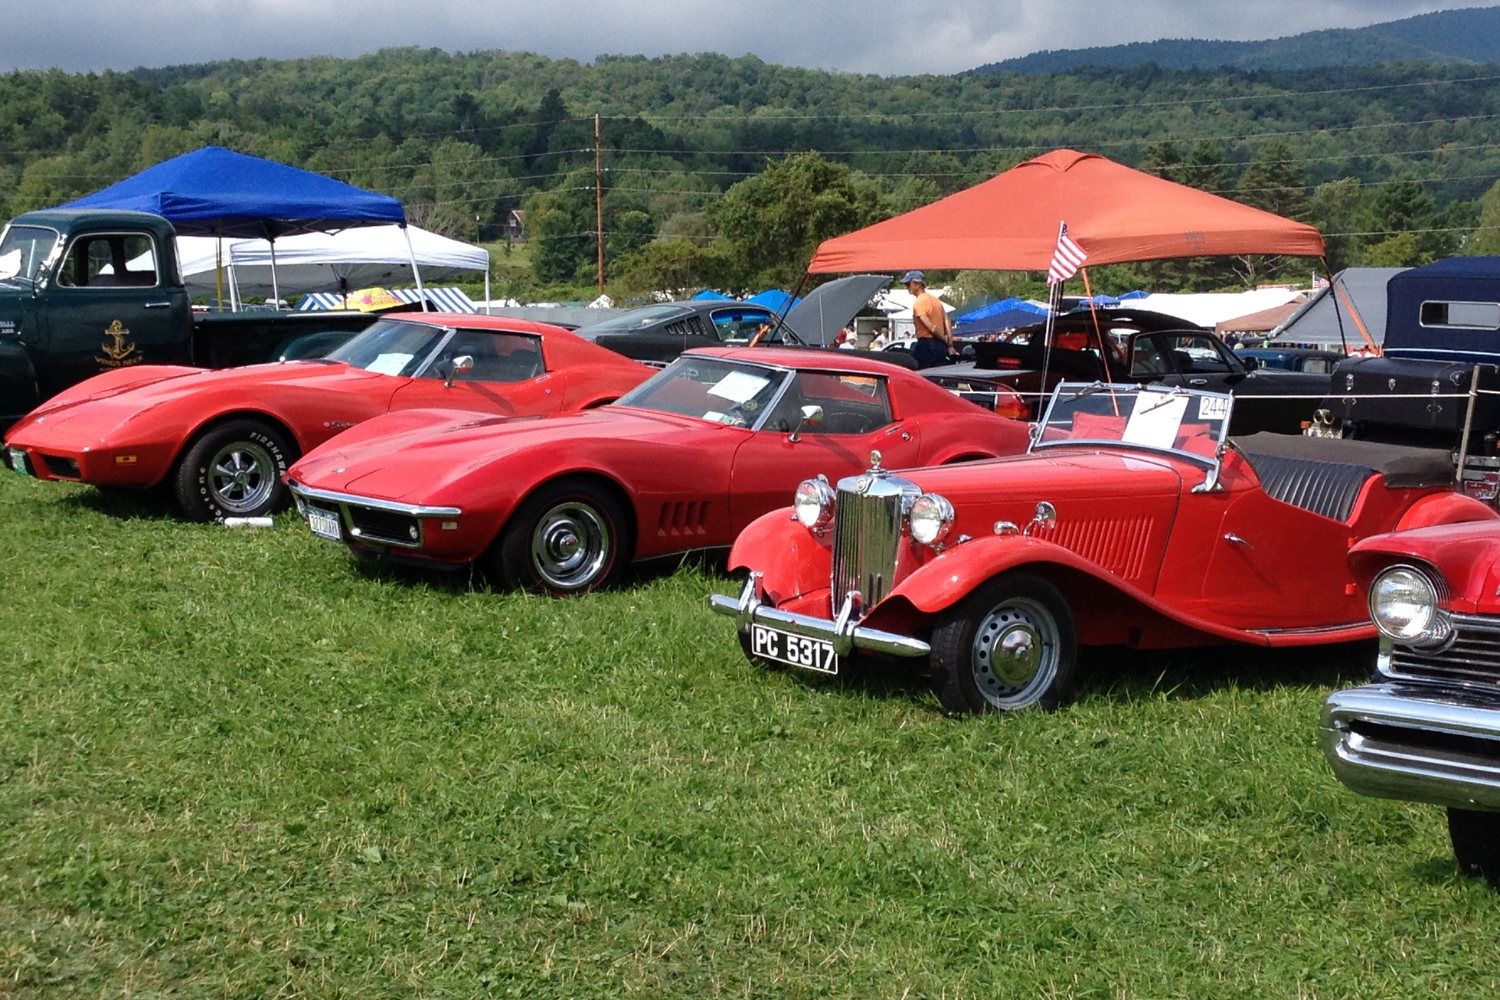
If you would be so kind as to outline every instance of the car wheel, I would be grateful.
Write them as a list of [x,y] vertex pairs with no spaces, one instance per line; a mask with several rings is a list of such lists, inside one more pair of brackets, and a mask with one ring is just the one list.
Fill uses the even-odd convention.
[[933,630],[930,659],[934,684],[945,711],[966,713],[1007,712],[1036,707],[1054,711],[1071,689],[1078,659],[1074,618],[1064,597],[1050,581],[1027,573],[1010,573],[993,580],[940,616]]
[[618,577],[628,559],[630,524],[619,502],[606,490],[588,480],[566,479],[547,485],[527,499],[508,523],[492,556],[497,571],[506,587],[538,591],[558,596],[581,594],[609,585]]
[[290,495],[282,480],[290,464],[291,448],[280,432],[257,420],[234,420],[209,429],[192,442],[177,468],[174,481],[177,503],[187,516],[198,521],[221,520],[226,517],[247,517],[264,515],[285,507]]
[[1449,808],[1447,812],[1450,837],[1456,859],[1463,873],[1484,877],[1493,884],[1500,885],[1500,813]]

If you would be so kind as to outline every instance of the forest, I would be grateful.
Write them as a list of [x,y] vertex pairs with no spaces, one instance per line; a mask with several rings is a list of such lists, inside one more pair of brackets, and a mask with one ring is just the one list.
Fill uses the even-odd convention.
[[[448,235],[501,245],[496,261],[497,292],[522,297],[591,297],[595,276],[595,115],[599,116],[608,288],[625,297],[664,288],[716,287],[731,291],[795,284],[817,241],[929,202],[1055,147],[1079,148],[1315,224],[1327,235],[1333,264],[1411,265],[1455,253],[1500,252],[1500,70],[1493,66],[1411,63],[1290,71],[1083,67],[1066,73],[882,77],[773,66],[751,56],[598,57],[592,64],[522,53],[393,49],[354,59],[249,60],[97,74],[21,71],[0,76],[0,207],[9,215],[64,202],[182,152],[212,143],[318,171],[404,200],[412,222]],[[1180,262],[1102,272],[1101,286],[1209,289],[1308,275],[1280,261]],[[523,239],[504,242],[503,229],[515,209],[527,213]]]

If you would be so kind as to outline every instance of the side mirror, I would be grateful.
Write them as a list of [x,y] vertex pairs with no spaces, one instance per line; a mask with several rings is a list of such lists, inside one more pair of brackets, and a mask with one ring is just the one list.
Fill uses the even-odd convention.
[[471,372],[474,367],[474,357],[467,355],[461,355],[453,359],[448,365],[444,385],[451,388],[457,375]]
[[1023,529],[1023,534],[1029,536],[1035,533],[1042,533],[1052,530],[1055,526],[1058,519],[1057,509],[1049,502],[1043,501],[1036,505],[1032,522]]
[[803,428],[809,426],[819,426],[824,420],[824,410],[818,405],[804,405],[800,411],[800,421],[797,427],[788,439],[792,444],[801,440],[800,435]]

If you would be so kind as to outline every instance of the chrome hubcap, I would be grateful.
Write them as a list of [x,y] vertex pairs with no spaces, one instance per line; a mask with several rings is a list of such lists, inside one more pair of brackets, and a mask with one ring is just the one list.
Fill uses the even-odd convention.
[[595,582],[605,569],[609,561],[611,537],[606,520],[598,511],[584,503],[567,501],[552,508],[541,517],[533,533],[531,551],[533,567],[540,578],[549,586],[563,590],[579,589]]
[[210,463],[208,482],[215,504],[230,514],[245,514],[263,506],[270,497],[275,487],[275,465],[268,451],[260,445],[252,442],[234,442],[219,450]]
[[1060,650],[1060,638],[1057,624],[1045,606],[1034,600],[1019,597],[1009,599],[997,606],[979,623],[973,642],[971,663],[978,690],[991,705],[1001,710],[1014,710],[1035,704],[1050,686],[1056,675]]

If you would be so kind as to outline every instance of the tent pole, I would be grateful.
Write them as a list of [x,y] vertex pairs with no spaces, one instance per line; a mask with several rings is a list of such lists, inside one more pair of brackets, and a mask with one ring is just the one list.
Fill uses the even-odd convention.
[[1043,362],[1041,372],[1041,380],[1038,388],[1039,396],[1037,406],[1037,415],[1041,414],[1048,396],[1047,379],[1055,331],[1055,317],[1060,309],[1063,281],[1057,281],[1050,286],[1048,317],[1045,324]]
[[401,228],[406,240],[410,264],[413,274],[414,280],[423,312],[429,312],[428,304],[423,287],[410,235],[409,227],[403,223]]
[[1328,261],[1325,255],[1321,260],[1326,274],[1329,280],[1329,295],[1332,301],[1335,316],[1339,331],[1343,354],[1347,357],[1349,353],[1348,343],[1338,302],[1338,297],[1335,285],[1335,279]]
[[216,253],[216,287],[217,291],[216,306],[218,311],[223,312],[223,243],[222,220],[219,220],[217,224]]
[[274,242],[274,236],[268,240],[270,248],[271,275],[273,288],[273,308],[279,311],[280,305],[280,301],[279,290]]
[[805,271],[794,292],[785,304],[784,309],[778,312],[775,325],[769,330],[752,338],[747,346],[756,346],[764,339],[771,337],[785,325],[785,319],[810,277],[810,271]]
[[490,272],[491,262],[487,252],[487,264],[484,277],[484,288],[486,304],[485,311],[487,315],[492,315],[492,305],[491,282]]
[[240,308],[240,302],[237,284],[237,274],[234,264],[232,246],[231,247],[230,261],[228,266],[228,270],[230,293],[231,311],[238,312]]

